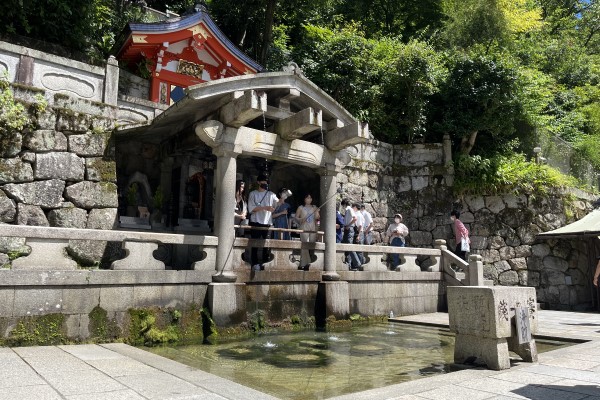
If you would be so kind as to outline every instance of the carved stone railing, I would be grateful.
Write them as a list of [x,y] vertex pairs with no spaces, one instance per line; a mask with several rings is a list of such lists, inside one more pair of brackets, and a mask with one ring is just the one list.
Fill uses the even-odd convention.
[[145,270],[164,270],[165,266],[163,262],[154,258],[153,254],[160,244],[170,244],[193,245],[201,246],[206,255],[202,260],[194,263],[192,269],[214,268],[214,263],[218,238],[211,236],[203,236],[127,231],[45,227],[13,225],[0,225],[0,235],[6,237],[15,237],[26,238],[25,244],[31,248],[29,255],[12,260],[12,269],[41,270],[73,270],[78,268],[75,261],[68,257],[66,250],[70,240],[83,240],[117,242],[121,242],[126,254],[125,258],[113,262],[110,269]]
[[[12,270],[74,270],[78,268],[77,263],[68,256],[66,250],[70,240],[81,240],[121,242],[126,257],[112,262],[111,269],[118,270],[165,270],[165,264],[154,257],[154,252],[163,244],[198,246],[204,254],[202,260],[193,262],[189,269],[219,272],[220,268],[216,263],[216,256],[218,237],[211,236],[112,230],[101,230],[10,225],[0,225],[0,236],[26,238],[26,244],[31,250],[29,254],[12,261]],[[347,271],[348,267],[344,262],[344,253],[348,251],[363,252],[366,260],[361,269],[368,272],[392,271],[405,272],[441,272],[450,285],[483,285],[481,256],[471,256],[469,265],[446,249],[444,241],[437,241],[438,248],[433,249],[389,246],[336,244],[336,271]],[[264,265],[266,270],[296,270],[300,264],[300,253],[303,248],[311,251],[312,260],[310,266],[310,271],[323,271],[325,244],[320,242],[314,243],[306,243],[296,240],[268,240],[236,238],[229,253],[232,260],[233,270],[248,272],[250,248],[269,248],[270,258]],[[390,262],[392,254],[398,254],[401,262],[397,267],[392,267]],[[452,262],[462,267],[466,272],[456,272],[450,266]]]

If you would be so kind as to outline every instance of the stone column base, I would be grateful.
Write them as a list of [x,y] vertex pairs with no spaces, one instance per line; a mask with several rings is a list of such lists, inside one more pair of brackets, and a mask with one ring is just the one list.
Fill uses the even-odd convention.
[[508,344],[506,338],[485,338],[463,334],[456,334],[454,358],[454,362],[460,364],[486,364],[488,368],[495,370],[510,369],[510,364]]
[[208,285],[208,305],[213,319],[217,326],[228,326],[241,323],[246,321],[246,300],[244,291],[245,283],[219,283],[213,282]]
[[317,319],[324,323],[327,317],[333,316],[337,319],[344,319],[348,318],[350,312],[349,307],[349,284],[345,281],[327,281],[325,282],[320,282],[318,287],[316,311]]

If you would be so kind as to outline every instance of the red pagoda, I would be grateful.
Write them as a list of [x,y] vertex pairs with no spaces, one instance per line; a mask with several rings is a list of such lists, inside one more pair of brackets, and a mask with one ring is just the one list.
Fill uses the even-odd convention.
[[184,88],[200,83],[228,77],[258,73],[264,68],[244,53],[227,38],[210,17],[203,7],[199,7],[193,14],[155,23],[129,23],[125,31],[125,41],[116,54],[117,59],[131,66],[137,66],[138,70],[148,75],[151,83],[150,100],[158,103],[170,105],[184,96]]

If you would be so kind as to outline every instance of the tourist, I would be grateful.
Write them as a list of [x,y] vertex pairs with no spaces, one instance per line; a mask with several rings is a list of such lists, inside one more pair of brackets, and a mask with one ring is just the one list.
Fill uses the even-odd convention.
[[[406,237],[409,232],[408,228],[402,222],[403,218],[401,214],[398,213],[394,215],[394,223],[390,224],[386,232],[386,241],[390,246],[401,247],[405,247],[406,243]],[[400,256],[397,252],[392,255],[392,267],[395,268],[400,264]]]
[[360,209],[365,221],[364,223],[363,232],[364,238],[363,243],[367,245],[371,245],[372,243],[372,238],[373,220],[371,214],[366,210],[365,205],[366,204],[361,204],[361,205]]
[[339,208],[340,210],[340,203],[336,203],[336,243],[341,243],[343,238],[343,236],[344,216],[340,213]]
[[597,287],[599,282],[598,282],[600,275],[600,257],[599,257],[595,272],[593,278],[593,285]]
[[[269,239],[269,230],[260,228],[270,228],[272,221],[272,214],[279,199],[273,192],[269,191],[269,185],[267,176],[262,174],[257,177],[258,189],[250,192],[248,199],[248,210],[251,214],[249,225],[253,228],[258,228],[260,229],[251,229],[251,239]],[[261,262],[259,264],[258,253],[258,248],[252,246],[250,259],[253,270],[260,270],[264,269],[263,263],[268,261],[269,248],[263,247]]]
[[[312,205],[312,198],[311,194],[306,194],[304,197],[304,205],[299,206],[296,212],[295,217],[299,224],[299,228],[303,231],[300,235],[301,241],[304,243],[315,243],[317,234],[316,235],[317,227],[316,220],[320,219],[319,210],[316,206]],[[306,271],[308,271],[311,260],[311,252],[307,249],[303,247],[301,250],[301,256],[299,269]]]
[[[344,227],[343,225],[344,232],[343,236],[342,243],[347,244],[353,244],[354,240],[355,231],[355,227],[357,219],[352,210],[349,199],[345,199],[341,201],[341,205],[344,210]],[[346,251],[345,254],[345,261],[348,266],[350,270],[360,270],[361,264],[357,254],[353,251]]]
[[[360,245],[364,244],[364,240],[363,229],[365,221],[363,216],[360,210],[360,204],[356,203],[352,203],[352,210],[357,219],[356,226],[355,224],[355,229],[354,244]],[[360,261],[361,265],[365,263],[365,258],[363,252],[360,251],[356,253]]]
[[[282,188],[278,193],[279,197],[279,201],[277,203],[272,215],[273,219],[273,227],[278,228],[289,229],[289,223],[288,216],[291,205],[285,201],[291,193],[288,189]],[[286,231],[274,231],[273,238],[281,240],[290,240],[290,232]]]
[[466,253],[468,252],[470,241],[469,236],[469,232],[460,219],[460,212],[454,209],[450,214],[450,218],[453,224],[453,229],[456,243],[455,254],[464,260],[466,260]]
[[[247,215],[247,204],[245,200],[244,194],[245,184],[243,180],[236,180],[236,189],[235,196],[236,204],[234,214],[234,225],[242,226],[248,224]],[[236,236],[244,236],[244,230],[245,229],[241,228],[236,231]]]

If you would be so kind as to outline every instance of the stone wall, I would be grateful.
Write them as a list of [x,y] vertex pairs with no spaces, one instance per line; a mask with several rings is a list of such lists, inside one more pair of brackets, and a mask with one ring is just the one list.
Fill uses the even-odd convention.
[[472,243],[472,252],[484,256],[484,278],[493,280],[495,285],[512,286],[530,286],[536,288],[538,301],[546,307],[554,309],[589,309],[591,298],[591,272],[588,262],[588,242],[581,240],[537,240],[536,234],[558,228],[583,217],[592,209],[591,204],[594,199],[584,193],[575,193],[556,193],[547,197],[505,195],[493,196],[468,196],[459,200],[458,205],[463,211],[461,219],[470,230]]
[[450,249],[454,248],[454,239],[449,214],[454,208],[462,212],[461,219],[471,233],[471,253],[483,256],[485,278],[493,281],[495,285],[516,286],[531,286],[536,288],[538,301],[551,309],[588,309],[591,304],[591,272],[588,263],[588,244],[581,240],[536,240],[537,234],[560,227],[583,217],[591,210],[595,198],[581,191],[557,192],[542,196],[504,194],[500,195],[456,197],[452,192],[453,170],[449,162],[449,143],[406,146],[394,146],[376,141],[350,149],[352,160],[339,179],[348,197],[355,201],[363,202],[374,218],[374,242],[380,242],[395,213],[401,213],[410,232],[406,245],[417,247],[433,247],[435,239],[445,239]]

